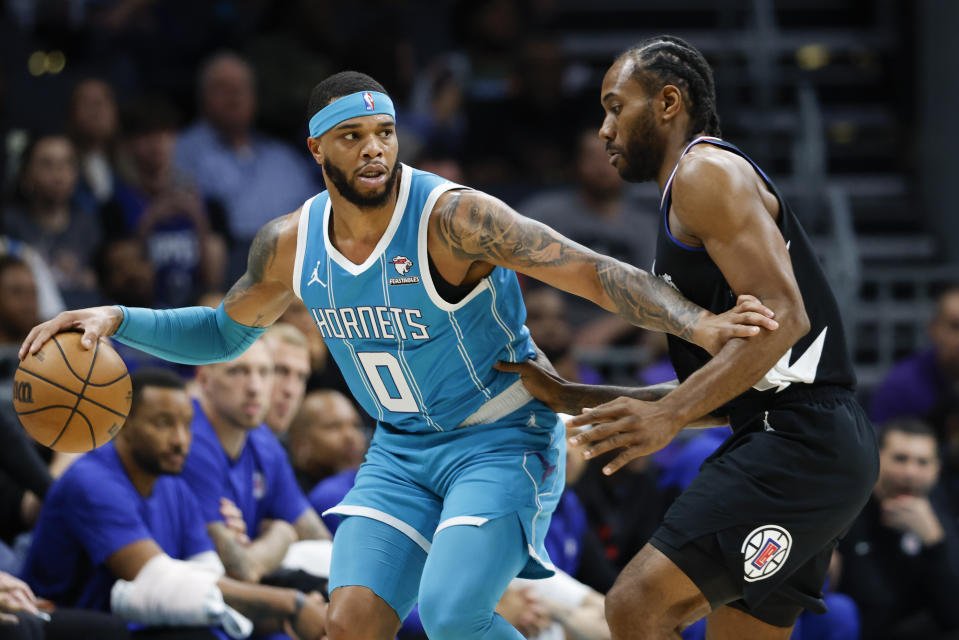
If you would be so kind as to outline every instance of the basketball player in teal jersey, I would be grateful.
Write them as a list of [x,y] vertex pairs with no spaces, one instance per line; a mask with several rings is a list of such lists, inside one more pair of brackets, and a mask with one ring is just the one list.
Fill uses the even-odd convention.
[[331,640],[392,638],[417,599],[426,633],[434,640],[516,639],[522,636],[494,612],[496,602],[514,576],[545,577],[553,571],[542,545],[549,518],[563,488],[564,428],[547,406],[531,398],[516,374],[493,370],[496,361],[518,362],[534,356],[514,269],[586,298],[644,328],[670,332],[715,353],[729,338],[750,336],[776,325],[769,310],[748,296],[732,311],[718,317],[689,302],[656,277],[593,252],[520,215],[496,199],[398,163],[393,105],[383,89],[372,77],[348,71],[323,80],[311,93],[309,150],[323,169],[328,190],[308,200],[300,210],[267,223],[252,242],[247,270],[217,310],[195,308],[160,311],[107,307],[67,312],[31,331],[20,353],[35,352],[52,334],[65,329],[83,329],[85,345],[105,334],[171,360],[189,363],[229,360],[241,352],[298,297],[304,300],[358,401],[379,423],[354,488],[333,511],[343,515],[332,557],[328,633]]

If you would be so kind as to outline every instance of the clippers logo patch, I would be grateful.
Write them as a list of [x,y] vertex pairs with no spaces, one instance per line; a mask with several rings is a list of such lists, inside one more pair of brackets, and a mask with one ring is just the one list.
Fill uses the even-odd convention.
[[370,92],[365,92],[363,95],[363,99],[365,103],[365,107],[367,111],[373,111],[375,107],[374,99]]
[[414,265],[413,261],[405,256],[397,255],[390,261],[399,275],[404,277],[397,278],[389,278],[389,285],[415,284],[420,282],[419,276],[407,276]]
[[262,499],[266,494],[267,487],[266,486],[266,480],[262,472],[257,470],[253,472],[252,481],[252,493],[255,499],[258,500]]
[[741,550],[744,556],[744,574],[746,582],[751,582],[765,579],[775,574],[783,566],[789,555],[792,544],[791,536],[788,531],[777,525],[768,524],[756,528],[745,537]]

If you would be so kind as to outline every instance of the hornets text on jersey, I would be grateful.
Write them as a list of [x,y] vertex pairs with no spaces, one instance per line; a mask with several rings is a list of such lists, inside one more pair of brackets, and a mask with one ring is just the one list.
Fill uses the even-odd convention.
[[427,249],[428,219],[438,198],[448,190],[464,188],[432,174],[402,164],[397,201],[390,224],[370,256],[361,265],[351,262],[330,243],[331,201],[326,191],[305,202],[300,213],[293,287],[308,309],[358,402],[373,417],[403,432],[444,431],[465,425],[493,421],[531,400],[517,375],[498,372],[491,367],[499,360],[520,362],[535,354],[525,323],[525,310],[515,272],[497,267],[457,303],[449,303],[438,294],[431,277]]

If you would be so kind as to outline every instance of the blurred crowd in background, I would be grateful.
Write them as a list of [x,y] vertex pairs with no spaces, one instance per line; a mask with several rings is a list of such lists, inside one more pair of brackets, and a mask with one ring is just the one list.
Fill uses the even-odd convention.
[[[315,83],[337,70],[354,69],[371,74],[388,89],[396,104],[401,161],[502,197],[509,205],[595,250],[648,270],[652,262],[658,213],[655,198],[620,181],[598,136],[600,64],[570,52],[568,3],[551,0],[387,1],[361,3],[242,0],[8,0],[0,3],[0,166],[0,395],[10,398],[19,344],[31,327],[65,309],[108,303],[159,308],[197,304],[215,307],[243,269],[251,238],[264,222],[295,209],[323,187],[321,171],[306,150],[308,92]],[[882,470],[873,499],[838,548],[828,584],[830,615],[802,617],[794,638],[950,638],[959,626],[959,364],[959,276],[936,289],[923,347],[877,377],[860,393],[882,435]],[[362,459],[374,423],[360,415],[306,308],[298,301],[266,336],[270,349],[252,349],[233,364],[209,366],[205,377],[116,344],[132,372],[161,366],[192,382],[196,420],[254,405],[247,430],[277,439],[303,502],[290,524],[308,507],[318,514],[342,497]],[[729,431],[717,429],[689,435],[609,478],[600,473],[604,459],[586,463],[570,452],[567,493],[554,518],[550,551],[556,564],[601,595],[653,532],[666,508]],[[526,279],[523,283],[531,335],[567,380],[651,385],[674,378],[661,336],[639,331],[590,304]],[[76,458],[35,448],[17,424],[10,402],[0,403],[0,571],[24,574],[34,529],[47,493]],[[526,589],[502,606],[525,634],[535,638],[561,616],[538,604],[536,592]],[[597,23],[633,16],[626,3],[601,2],[589,17]],[[651,11],[634,39],[655,32],[661,12]],[[246,524],[251,538],[260,524],[250,518]],[[697,625],[685,637],[703,637]]]

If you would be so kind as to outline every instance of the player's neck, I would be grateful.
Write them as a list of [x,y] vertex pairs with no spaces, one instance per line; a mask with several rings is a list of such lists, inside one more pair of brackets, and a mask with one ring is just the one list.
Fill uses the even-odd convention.
[[365,261],[376,246],[389,226],[396,207],[399,179],[389,199],[381,206],[374,208],[358,208],[330,188],[331,210],[329,236],[330,240],[337,250],[354,263],[360,264]]
[[122,440],[117,440],[115,446],[117,453],[128,476],[137,492],[143,497],[147,497],[151,495],[157,478],[157,476],[145,470],[137,464],[130,450]]
[[704,132],[697,132],[691,139],[687,139],[685,132],[678,129],[673,129],[667,136],[666,150],[662,164],[657,175],[656,181],[661,195],[664,191],[667,183],[689,142],[705,134]]

